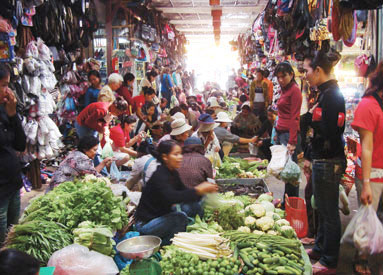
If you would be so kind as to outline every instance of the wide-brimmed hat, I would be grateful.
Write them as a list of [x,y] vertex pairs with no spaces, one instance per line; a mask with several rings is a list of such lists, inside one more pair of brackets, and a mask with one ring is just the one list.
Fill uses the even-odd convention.
[[211,97],[208,102],[209,102],[209,106],[210,108],[217,107],[221,107],[218,102],[216,97]]
[[212,119],[211,115],[204,113],[205,114],[201,114],[198,119],[198,121],[202,124],[214,124],[215,122],[213,118]]
[[171,118],[172,122],[173,121],[177,119],[183,119],[185,120],[186,118],[184,114],[180,112],[178,112],[174,114]]
[[185,120],[181,118],[179,119],[174,120],[171,124],[172,131],[171,131],[170,135],[175,136],[180,135],[192,129],[192,126],[188,125]]
[[229,117],[227,113],[225,112],[219,112],[217,115],[217,119],[214,121],[218,122],[222,122],[231,123],[232,121]]
[[208,124],[201,123],[198,129],[199,132],[209,132],[213,130],[214,129],[220,125],[218,123]]

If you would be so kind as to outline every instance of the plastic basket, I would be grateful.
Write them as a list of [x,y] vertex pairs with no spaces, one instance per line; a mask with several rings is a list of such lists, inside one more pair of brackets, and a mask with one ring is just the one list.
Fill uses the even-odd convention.
[[294,229],[298,237],[299,238],[307,237],[306,236],[308,232],[308,222],[306,206],[305,200],[301,198],[297,197],[288,197],[286,196],[285,202],[286,218],[290,223],[290,224]]

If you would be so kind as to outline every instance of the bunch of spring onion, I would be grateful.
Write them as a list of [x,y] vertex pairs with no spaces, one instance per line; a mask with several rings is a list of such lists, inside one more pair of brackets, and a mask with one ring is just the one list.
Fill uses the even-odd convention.
[[175,235],[175,236],[172,240],[172,244],[181,250],[185,252],[191,253],[197,255],[201,259],[215,259],[222,256],[229,257],[232,253],[230,246],[229,240],[222,237],[218,234],[205,234],[189,233],[183,232]]

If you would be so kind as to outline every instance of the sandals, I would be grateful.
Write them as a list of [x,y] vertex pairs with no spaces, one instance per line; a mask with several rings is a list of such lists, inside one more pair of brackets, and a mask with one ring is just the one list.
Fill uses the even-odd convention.
[[303,245],[311,245],[315,244],[315,240],[314,238],[310,238],[306,237],[301,239],[300,240]]
[[317,264],[314,264],[312,267],[313,271],[313,275],[336,275],[336,268],[331,268],[324,266],[320,265],[319,267]]
[[[353,269],[355,273],[355,274],[364,275],[371,275],[371,271],[368,265],[368,260],[366,259],[362,259],[358,258],[360,259],[354,259],[353,264]],[[359,271],[358,272],[357,267],[359,267]]]
[[321,255],[313,250],[314,249],[306,249],[306,253],[307,253],[310,259],[318,261],[320,259]]

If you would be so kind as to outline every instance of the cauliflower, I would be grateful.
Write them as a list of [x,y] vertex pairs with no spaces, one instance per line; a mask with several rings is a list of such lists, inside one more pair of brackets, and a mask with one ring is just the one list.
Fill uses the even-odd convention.
[[253,217],[249,216],[245,218],[245,225],[247,226],[251,226],[255,224],[256,224],[256,219]]
[[250,233],[251,233],[251,232],[250,228],[245,226],[242,226],[238,228],[237,231],[241,232]]
[[282,226],[286,226],[284,225],[290,226],[289,220],[288,222],[286,219],[281,219],[279,220],[278,220],[274,223],[277,225],[281,227]]
[[263,232],[258,230],[254,230],[253,233],[253,234],[262,235],[265,233]]
[[266,215],[264,216],[268,217],[273,218],[274,221],[280,220],[281,218],[277,213],[271,212],[266,212]]
[[269,194],[261,194],[258,198],[258,200],[257,200],[260,204],[263,200],[264,201],[272,202],[273,201],[273,197]]
[[252,204],[245,208],[246,211],[250,211],[258,218],[263,217],[266,213],[266,211],[264,207],[260,204]]
[[291,226],[287,225],[284,225],[280,227],[280,231],[281,235],[287,238],[294,238],[296,235],[295,231]]
[[268,232],[267,230],[267,234],[272,235],[280,235],[279,232],[273,230],[269,230]]
[[262,201],[261,204],[264,208],[265,208],[266,212],[274,212],[275,208],[273,204],[270,202],[266,201]]
[[267,231],[273,227],[274,225],[274,220],[272,218],[268,217],[263,217],[259,219],[256,222],[257,227],[261,229],[263,232]]

